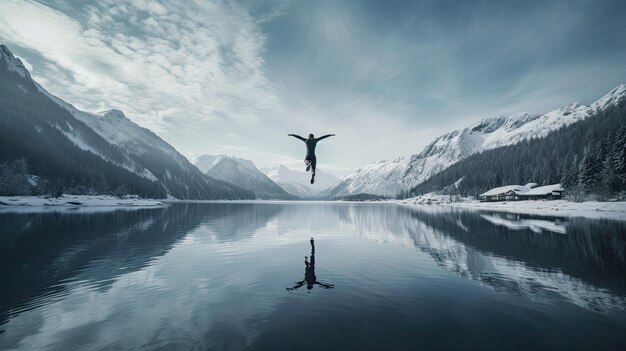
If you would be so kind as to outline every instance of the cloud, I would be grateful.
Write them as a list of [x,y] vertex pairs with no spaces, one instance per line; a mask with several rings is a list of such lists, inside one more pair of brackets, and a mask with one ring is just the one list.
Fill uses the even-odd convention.
[[34,67],[34,77],[50,91],[88,112],[118,107],[140,124],[152,129],[190,158],[205,153],[235,153],[265,167],[281,162],[297,167],[303,157],[304,147],[285,137],[285,133],[336,133],[338,138],[319,144],[319,166],[343,175],[367,163],[417,152],[435,137],[451,129],[464,127],[480,119],[523,111],[541,113],[578,101],[589,104],[626,79],[626,48],[624,44],[626,3],[622,1],[527,3],[396,1],[384,6],[382,2],[290,1],[244,2],[190,0],[186,2],[137,0],[126,2],[104,0],[70,5],[54,2],[48,5],[28,0],[0,0],[0,39],[18,48],[17,52]]
[[465,3],[393,1],[385,6],[378,2],[321,2],[299,3],[291,8],[289,15],[278,19],[268,27],[267,35],[280,44],[268,52],[268,75],[289,87],[286,100],[289,110],[298,111],[300,124],[307,125],[310,119],[341,133],[341,150],[333,150],[332,162],[347,164],[355,159],[373,161],[416,152],[438,135],[452,129],[465,127],[480,119],[524,111],[542,113],[578,101],[589,104],[626,79],[626,47],[623,40],[626,28],[619,15],[626,13],[623,3],[575,3],[567,2],[503,4],[486,1]]
[[28,71],[32,73],[33,69],[33,67],[25,58],[15,55],[17,59],[18,58],[21,61]]
[[8,0],[0,3],[0,37],[44,58],[37,66],[37,77],[45,78],[47,89],[81,108],[90,111],[115,108],[125,111],[130,118],[172,139],[185,138],[185,131],[172,132],[172,128],[184,126],[201,130],[211,137],[216,124],[228,125],[235,130],[239,124],[246,125],[258,123],[262,115],[274,112],[281,107],[274,86],[265,76],[263,69],[263,48],[266,38],[246,9],[235,4],[195,2],[166,3],[138,0],[127,3],[107,0],[89,4],[72,17],[61,11],[37,2]]

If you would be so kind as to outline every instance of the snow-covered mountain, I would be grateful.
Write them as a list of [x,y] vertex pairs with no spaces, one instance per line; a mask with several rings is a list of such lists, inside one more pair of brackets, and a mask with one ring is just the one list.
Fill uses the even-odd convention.
[[259,171],[252,161],[231,156],[219,155],[202,155],[196,159],[195,164],[200,170],[211,177],[225,181],[240,187],[254,192],[258,198],[265,199],[290,199],[295,197],[289,194],[281,187],[261,171]]
[[473,154],[486,150],[514,144],[534,138],[541,138],[558,129],[584,119],[606,108],[626,95],[626,85],[620,85],[591,105],[575,103],[542,115],[538,114],[521,113],[486,119],[466,128],[449,132],[436,138],[419,153],[387,161],[381,161],[369,164],[344,177],[342,182],[326,193],[331,196],[365,193],[390,196],[394,196],[417,185],[451,165]]
[[31,173],[49,181],[54,180],[78,191],[101,191],[111,190],[124,186],[128,192],[151,197],[170,197],[190,199],[247,198],[254,196],[249,192],[203,174],[175,149],[152,132],[132,122],[121,111],[113,110],[97,113],[84,112],[48,92],[31,78],[30,73],[5,45],[0,45],[0,128],[0,148],[4,150],[0,158],[0,162],[21,158],[26,159]]
[[256,166],[251,160],[246,159],[233,156],[221,155],[210,155],[206,154],[200,156],[195,159],[194,165],[204,173],[206,173],[216,165],[223,159],[231,159],[239,163],[243,166],[257,173],[263,174]]
[[319,195],[330,188],[340,183],[341,179],[330,173],[322,171],[318,169],[314,184],[310,184],[310,174],[303,171],[292,170],[283,165],[279,165],[268,169],[263,169],[266,175],[288,192],[301,197],[314,197]]

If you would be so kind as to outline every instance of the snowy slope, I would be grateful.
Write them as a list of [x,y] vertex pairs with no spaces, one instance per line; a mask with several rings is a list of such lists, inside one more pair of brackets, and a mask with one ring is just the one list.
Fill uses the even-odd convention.
[[[0,87],[6,96],[13,97],[4,102],[6,118],[4,128],[14,133],[0,133],[3,143],[13,139],[11,146],[24,143],[20,150],[24,150],[24,156],[36,168],[50,176],[61,176],[76,173],[77,169],[89,165],[77,163],[79,159],[92,163],[87,171],[82,172],[82,176],[92,178],[106,176],[104,180],[111,186],[127,185],[133,191],[152,189],[151,195],[164,193],[169,196],[188,199],[235,198],[250,197],[252,194],[206,176],[173,148],[151,131],[132,122],[121,111],[111,110],[97,114],[80,111],[70,104],[51,94],[32,79],[28,71],[6,46],[0,44]],[[95,155],[100,160],[93,160],[91,154]],[[57,158],[47,160],[46,156]]]
[[196,159],[195,165],[206,174],[214,178],[222,180],[243,188],[254,192],[258,198],[265,199],[290,199],[294,198],[261,171],[259,171],[252,161],[231,156],[219,155],[202,155]]
[[533,138],[541,138],[558,129],[584,119],[602,110],[626,96],[626,85],[620,85],[590,106],[576,103],[542,115],[522,113],[485,119],[469,127],[447,133],[438,137],[423,149],[420,153],[398,158],[390,161],[381,161],[369,164],[345,177],[343,181],[326,194],[332,196],[348,194],[366,193],[393,196],[417,185],[451,165],[471,155],[482,151],[513,144]]
[[215,161],[221,156],[217,155],[201,155],[194,162],[194,164],[201,172],[205,173],[209,170],[215,165]]
[[[163,152],[176,162],[181,169],[185,172],[193,171],[193,167],[187,159],[179,153],[170,145],[164,141],[151,131],[136,124],[126,117],[122,111],[114,109],[97,113],[91,113],[79,110],[72,105],[49,93],[37,83],[35,83],[39,91],[46,95],[60,106],[66,110],[75,118],[88,126],[111,144],[121,147],[128,153],[137,156],[142,156],[152,151]],[[133,159],[128,157],[119,165],[145,178],[155,181],[158,180],[151,172]],[[94,152],[80,136],[69,132],[66,136],[83,148],[87,148]]]
[[312,197],[320,195],[324,191],[340,183],[341,179],[330,173],[317,169],[316,179],[314,184],[310,184],[310,174],[303,171],[292,170],[283,165],[278,165],[272,168],[264,170],[265,174],[289,193],[299,196],[306,197]]

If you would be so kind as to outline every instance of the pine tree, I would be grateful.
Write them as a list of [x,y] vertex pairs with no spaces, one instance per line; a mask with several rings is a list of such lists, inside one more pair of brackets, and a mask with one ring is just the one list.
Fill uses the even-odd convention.
[[607,189],[611,192],[616,192],[619,188],[619,180],[616,176],[612,160],[610,154],[607,154],[602,164],[602,183],[606,185]]
[[595,132],[589,145],[585,147],[583,153],[578,174],[578,184],[587,192],[592,191],[598,184],[601,180],[602,170],[602,145],[598,136]]
[[622,126],[616,133],[613,142],[613,146],[611,152],[611,158],[612,164],[616,179],[619,182],[618,187],[622,189],[626,186],[626,126]]
[[574,154],[567,166],[563,168],[561,179],[561,183],[564,187],[568,187],[572,186],[577,185],[578,181],[578,171],[579,167],[578,162],[578,155]]
[[591,161],[590,149],[587,145],[583,150],[583,154],[579,166],[577,178],[578,180],[578,185],[582,187],[587,191],[590,187],[592,170]]

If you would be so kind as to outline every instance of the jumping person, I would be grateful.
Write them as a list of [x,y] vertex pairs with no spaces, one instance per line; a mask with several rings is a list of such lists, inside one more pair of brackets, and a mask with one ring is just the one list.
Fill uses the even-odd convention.
[[335,136],[335,134],[330,134],[317,138],[315,138],[313,134],[309,134],[309,138],[307,139],[295,134],[288,134],[288,136],[292,136],[301,140],[306,143],[307,153],[304,160],[306,167],[306,171],[309,171],[309,169],[312,169],[312,176],[310,182],[313,185],[314,181],[316,167],[316,160],[315,149],[317,142],[323,139],[327,138],[331,136]]

